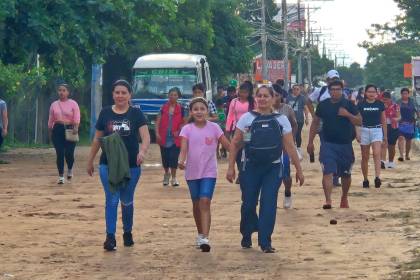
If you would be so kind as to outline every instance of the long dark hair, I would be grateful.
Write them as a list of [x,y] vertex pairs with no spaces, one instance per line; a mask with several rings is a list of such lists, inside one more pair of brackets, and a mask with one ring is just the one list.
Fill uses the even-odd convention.
[[239,90],[244,90],[248,92],[248,95],[247,100],[249,104],[248,107],[248,111],[253,111],[255,106],[255,101],[253,95],[253,86],[252,82],[249,81],[245,81],[240,85]]

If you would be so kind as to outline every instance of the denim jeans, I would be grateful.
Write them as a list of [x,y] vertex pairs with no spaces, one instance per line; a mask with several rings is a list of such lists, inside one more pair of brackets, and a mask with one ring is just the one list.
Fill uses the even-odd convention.
[[[240,226],[240,230],[243,236],[248,237],[254,232],[258,231],[258,244],[263,248],[271,246],[271,236],[273,232],[275,224],[277,207],[277,199],[278,193],[282,180],[282,163],[263,165],[255,165],[246,161],[245,167],[240,174],[240,183],[242,194],[241,219]],[[260,196],[260,201],[259,218],[257,215],[256,208]]]
[[207,198],[211,200],[213,196],[214,191],[216,182],[216,178],[201,178],[203,179],[191,180],[187,180],[187,183],[190,191],[191,199],[194,201],[198,200],[201,198]]
[[99,165],[99,173],[102,184],[104,189],[106,202],[105,207],[106,231],[107,234],[115,234],[116,230],[117,218],[118,204],[121,199],[122,218],[123,224],[123,228],[124,232],[131,232],[133,224],[133,214],[134,210],[133,203],[135,189],[140,177],[141,173],[140,167],[130,168],[130,173],[131,177],[129,182],[127,186],[123,188],[119,188],[117,192],[111,192],[109,183],[108,178],[109,170],[107,165]]

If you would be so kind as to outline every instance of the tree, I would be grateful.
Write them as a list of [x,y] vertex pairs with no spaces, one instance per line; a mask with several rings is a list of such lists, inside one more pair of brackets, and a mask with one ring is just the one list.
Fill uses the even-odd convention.
[[209,53],[209,60],[212,67],[212,76],[217,80],[221,82],[227,82],[227,79],[234,73],[244,73],[248,71],[251,65],[253,54],[246,36],[250,33],[250,29],[242,18],[236,15],[237,9],[240,2],[239,0],[213,0],[212,11],[213,16],[212,20],[212,24],[215,36],[214,40],[214,44]]
[[377,24],[372,25],[373,29],[368,31],[368,33],[371,39],[378,37],[382,37],[383,38],[392,36],[393,40],[420,40],[420,2],[416,0],[394,0],[398,5],[399,8],[403,11],[403,15],[400,15],[396,17],[393,23],[387,23],[383,25]]
[[347,87],[354,88],[354,87],[362,85],[364,82],[364,71],[361,67],[361,65],[355,62],[348,67],[338,67],[337,70],[340,74],[341,79],[345,80],[346,86]]
[[404,79],[403,74],[403,67],[404,63],[411,63],[411,56],[418,55],[420,48],[420,43],[412,40],[403,40],[393,43],[389,43],[373,46],[368,49],[368,56],[365,70],[366,82],[375,84],[379,86],[392,89],[397,87],[410,85],[410,80]]

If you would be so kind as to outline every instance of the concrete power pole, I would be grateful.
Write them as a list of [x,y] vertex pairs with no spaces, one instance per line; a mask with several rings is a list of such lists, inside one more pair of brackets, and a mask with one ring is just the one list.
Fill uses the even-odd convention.
[[102,104],[102,64],[93,64],[92,67],[91,90],[91,105],[90,128],[90,139],[92,139],[95,133],[95,127],[100,110],[101,112]]
[[267,50],[266,46],[267,42],[266,22],[266,17],[265,0],[261,0],[261,12],[262,16],[261,23],[261,31],[262,35],[261,39],[262,45],[262,72],[263,80],[268,80],[267,58],[267,53],[266,55]]
[[288,32],[287,19],[287,5],[286,0],[282,0],[282,16],[283,32],[284,52],[284,61],[283,59],[284,67],[284,89],[287,90],[289,89],[288,60],[288,37],[287,30]]
[[[302,53],[300,49],[298,56],[298,73],[297,82],[300,84],[302,84],[303,77],[302,76]],[[298,30],[298,38],[299,48],[301,48],[301,19],[300,4],[300,0],[298,0],[297,4],[298,14],[298,21],[299,25]]]
[[311,88],[312,86],[312,64],[311,59],[310,40],[311,36],[310,21],[310,10],[308,6],[308,13],[307,17],[308,25],[308,47],[309,47],[307,60],[308,72],[308,83]]

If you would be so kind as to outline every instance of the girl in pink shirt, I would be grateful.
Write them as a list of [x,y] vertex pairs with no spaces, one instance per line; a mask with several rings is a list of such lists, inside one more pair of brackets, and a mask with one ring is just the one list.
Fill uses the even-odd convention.
[[[234,131],[237,123],[241,116],[248,112],[252,111],[254,109],[253,86],[251,82],[246,81],[240,85],[238,97],[234,99],[230,102],[226,124],[226,131],[228,135],[233,137]],[[238,151],[236,161],[238,172],[241,170],[240,165],[241,167],[242,149]],[[239,175],[236,181],[236,184],[239,184]]]
[[74,162],[74,153],[76,142],[67,141],[65,138],[65,129],[72,129],[74,134],[78,134],[78,129],[80,122],[80,110],[77,102],[69,98],[70,91],[68,84],[62,84],[58,86],[59,99],[53,102],[50,107],[48,124],[50,139],[52,140],[56,153],[57,158],[56,162],[59,175],[58,184],[64,184],[64,161],[65,159],[68,167],[67,177],[70,181],[73,176],[72,169]]
[[218,124],[206,120],[208,113],[208,105],[206,99],[198,97],[192,100],[189,106],[191,119],[190,123],[184,126],[180,132],[181,142],[181,149],[179,161],[179,169],[185,169],[185,175],[193,203],[193,213],[198,233],[196,244],[203,252],[210,252],[210,246],[208,237],[210,228],[211,215],[210,212],[210,206],[216,182],[217,174],[217,145],[220,142],[224,148],[228,149],[229,143]]
[[226,124],[226,132],[233,132],[237,122],[243,114],[253,110],[254,106],[253,93],[253,88],[252,84],[248,83],[244,83],[240,85],[238,97],[234,99],[230,102]]

